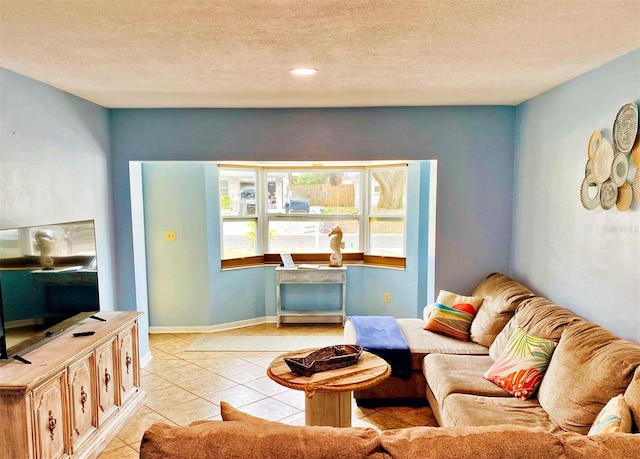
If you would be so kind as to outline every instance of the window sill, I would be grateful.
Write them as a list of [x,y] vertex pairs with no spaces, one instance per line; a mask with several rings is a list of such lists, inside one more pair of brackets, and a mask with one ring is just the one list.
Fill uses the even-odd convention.
[[[402,269],[406,269],[406,259],[401,257],[394,257],[367,255],[361,253],[347,253],[343,254],[343,264],[347,265]],[[231,259],[221,261],[221,269],[224,270],[265,266],[279,266],[281,263],[280,254],[264,254],[263,256],[259,256]],[[322,254],[293,254],[292,257],[295,263],[328,265],[328,258],[329,254],[324,253]]]

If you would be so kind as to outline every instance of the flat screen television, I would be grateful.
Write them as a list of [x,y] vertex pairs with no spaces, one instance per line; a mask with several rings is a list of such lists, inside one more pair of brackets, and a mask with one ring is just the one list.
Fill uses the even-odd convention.
[[98,274],[96,259],[95,225],[93,220],[88,220],[0,230],[0,359],[16,358],[47,342],[47,340],[81,320],[99,311]]

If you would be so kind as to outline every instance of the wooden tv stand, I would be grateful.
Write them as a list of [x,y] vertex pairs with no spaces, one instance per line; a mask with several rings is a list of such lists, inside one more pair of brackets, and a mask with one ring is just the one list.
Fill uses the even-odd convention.
[[[3,426],[0,430],[0,459],[31,458],[95,458],[143,404],[146,396],[140,389],[140,376],[137,320],[141,312],[102,312],[95,314],[107,320],[103,321],[88,318],[57,335],[50,338],[49,342],[21,356],[32,363],[27,364],[14,360],[0,367],[0,421]],[[73,337],[75,332],[96,331],[92,336]]]

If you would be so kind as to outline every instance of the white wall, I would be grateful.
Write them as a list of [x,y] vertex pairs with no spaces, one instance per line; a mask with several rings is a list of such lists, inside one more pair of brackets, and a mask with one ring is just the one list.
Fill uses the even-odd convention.
[[516,157],[515,163],[513,236],[511,274],[539,293],[585,318],[598,323],[627,339],[640,343],[640,205],[635,201],[630,210],[623,213],[614,208],[605,212],[601,207],[588,212],[581,204],[579,192],[587,158],[587,143],[593,131],[600,129],[608,140],[612,141],[612,126],[619,107],[630,102],[640,102],[640,49],[622,57],[522,104],[517,111]]

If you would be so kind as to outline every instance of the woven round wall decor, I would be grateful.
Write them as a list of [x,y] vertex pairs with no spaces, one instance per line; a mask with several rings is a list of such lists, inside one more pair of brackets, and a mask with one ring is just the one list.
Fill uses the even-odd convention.
[[593,160],[595,153],[600,146],[602,142],[602,134],[600,130],[595,130],[592,134],[589,140],[588,147],[588,158]]
[[634,177],[633,186],[632,184],[633,193],[636,203],[640,204],[640,169],[637,169]]
[[595,181],[595,179],[592,174],[588,174],[584,179],[581,185],[580,194],[582,204],[584,208],[588,210],[592,210],[596,208],[600,203],[600,189],[601,185]]
[[636,141],[632,149],[631,153],[631,157],[636,167],[640,169],[640,135],[637,135]]
[[612,208],[616,203],[618,195],[618,187],[614,185],[612,181],[609,179],[602,184],[600,192],[600,199],[601,205],[603,209],[608,210]]
[[614,157],[614,153],[612,145],[607,140],[603,139],[599,147],[596,151],[593,160],[593,174],[596,181],[601,184],[605,182],[610,176]]
[[626,181],[618,190],[618,197],[616,202],[616,206],[619,211],[627,211],[631,205],[632,199],[632,189],[631,185]]
[[612,181],[617,187],[621,187],[626,181],[629,170],[629,162],[626,155],[622,153],[617,153],[614,158],[613,162],[610,176]]
[[638,106],[634,103],[629,103],[622,106],[617,115],[613,127],[613,139],[616,150],[622,153],[629,154],[635,142],[638,130]]

